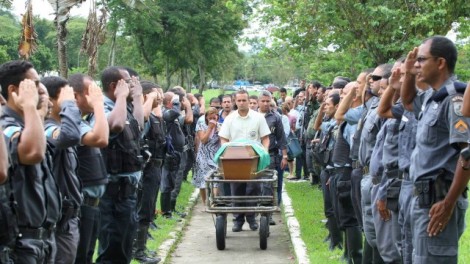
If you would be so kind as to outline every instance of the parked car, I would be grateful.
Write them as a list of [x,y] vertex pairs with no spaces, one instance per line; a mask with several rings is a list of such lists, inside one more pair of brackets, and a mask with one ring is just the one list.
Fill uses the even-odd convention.
[[268,84],[270,85],[265,86],[265,90],[266,90],[272,93],[273,94],[275,92],[279,92],[280,88],[279,87],[272,84]]
[[232,85],[225,85],[223,88],[223,90],[228,91],[234,91],[238,90],[237,87],[236,87]]

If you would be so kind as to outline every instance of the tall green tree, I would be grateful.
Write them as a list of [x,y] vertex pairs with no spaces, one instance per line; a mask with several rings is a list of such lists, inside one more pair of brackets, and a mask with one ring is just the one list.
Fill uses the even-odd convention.
[[[435,0],[428,1],[414,0],[383,1],[373,0],[350,1],[346,0],[294,0],[290,1],[276,0],[264,0],[265,5],[262,9],[263,21],[272,25],[272,35],[276,43],[272,47],[279,48],[287,48],[292,58],[299,62],[303,60],[312,62],[317,55],[324,56],[331,56],[332,52],[344,52],[345,55],[355,59],[363,64],[371,66],[386,62],[392,59],[400,57],[426,37],[437,34],[444,35],[450,30],[453,25],[461,32],[468,36],[470,6],[466,0],[445,1]],[[351,66],[345,64],[345,69]]]

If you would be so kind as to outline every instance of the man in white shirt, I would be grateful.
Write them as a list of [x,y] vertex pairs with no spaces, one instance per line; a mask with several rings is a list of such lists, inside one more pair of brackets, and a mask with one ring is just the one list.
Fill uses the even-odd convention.
[[[235,99],[238,110],[233,112],[225,118],[225,120],[219,132],[219,136],[222,144],[240,139],[245,139],[259,141],[268,152],[269,142],[269,137],[270,131],[266,121],[263,115],[249,108],[249,94],[244,90],[237,91]],[[231,184],[231,192],[233,196],[248,195],[259,195],[260,189],[259,184],[243,183],[238,184]],[[254,231],[258,229],[254,213],[250,213],[248,214],[234,214],[234,224],[232,230],[234,232],[240,232],[245,221],[245,219],[249,223],[250,229]]]

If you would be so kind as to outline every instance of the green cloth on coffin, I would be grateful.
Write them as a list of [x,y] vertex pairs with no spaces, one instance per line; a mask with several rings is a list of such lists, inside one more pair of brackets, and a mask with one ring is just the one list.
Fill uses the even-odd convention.
[[235,141],[226,143],[222,145],[216,153],[214,157],[214,161],[218,164],[220,158],[223,153],[228,146],[251,146],[255,152],[256,152],[259,157],[259,160],[257,170],[260,171],[266,168],[270,165],[270,158],[269,154],[264,148],[261,143],[251,140],[240,139]]

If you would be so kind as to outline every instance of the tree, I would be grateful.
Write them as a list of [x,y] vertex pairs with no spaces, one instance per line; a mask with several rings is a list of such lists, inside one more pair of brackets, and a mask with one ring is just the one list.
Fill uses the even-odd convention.
[[427,37],[436,34],[445,35],[455,23],[459,22],[456,29],[468,35],[470,8],[466,0],[446,1],[434,0],[430,1],[410,0],[389,1],[367,0],[356,1],[338,0],[294,0],[290,1],[276,0],[265,0],[265,6],[262,10],[263,14],[263,22],[272,24],[272,35],[275,41],[274,48],[286,48],[293,59],[299,62],[303,60],[312,61],[319,52],[321,56],[334,54],[331,52],[344,52],[363,64],[371,66],[386,62],[398,58]]

